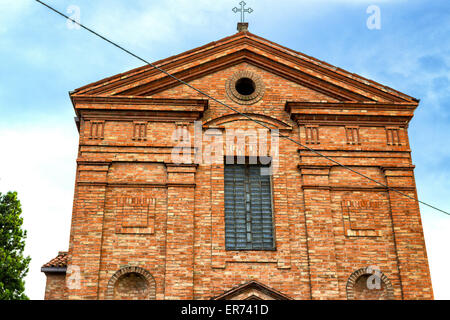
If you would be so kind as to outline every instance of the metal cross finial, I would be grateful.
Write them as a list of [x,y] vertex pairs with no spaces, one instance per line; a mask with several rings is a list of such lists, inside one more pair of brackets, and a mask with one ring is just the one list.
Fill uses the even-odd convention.
[[247,13],[251,14],[253,11],[253,9],[252,8],[244,9],[244,8],[246,5],[247,4],[243,1],[242,0],[239,4],[241,5],[241,7],[240,9],[236,7],[235,7],[232,9],[234,13],[242,12],[241,13],[241,23],[244,23],[245,15],[245,13]]

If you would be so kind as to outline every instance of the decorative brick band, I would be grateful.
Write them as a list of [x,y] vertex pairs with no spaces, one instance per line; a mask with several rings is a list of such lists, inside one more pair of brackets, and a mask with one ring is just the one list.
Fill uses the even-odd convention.
[[359,269],[352,273],[348,279],[346,288],[347,296],[347,300],[355,300],[354,287],[357,281],[361,276],[368,275],[374,275],[376,272],[382,282],[384,283],[386,291],[387,296],[387,300],[394,300],[394,292],[393,287],[390,281],[385,274],[378,270],[375,270],[369,267],[365,267],[360,269]]
[[108,283],[107,290],[105,296],[105,300],[114,300],[114,289],[117,282],[122,276],[133,273],[142,276],[146,280],[148,285],[146,294],[147,300],[156,300],[156,284],[155,280],[151,274],[146,270],[140,267],[132,266],[128,266],[123,268],[122,268],[115,273],[111,278]]
[[[235,73],[227,80],[226,85],[226,92],[230,99],[239,104],[248,105],[253,104],[257,102],[263,97],[265,90],[265,85],[260,76],[252,72],[248,71],[240,71]],[[253,93],[248,95],[243,95],[239,93],[236,89],[236,85],[237,81],[244,78],[252,79],[255,85],[255,89]]]

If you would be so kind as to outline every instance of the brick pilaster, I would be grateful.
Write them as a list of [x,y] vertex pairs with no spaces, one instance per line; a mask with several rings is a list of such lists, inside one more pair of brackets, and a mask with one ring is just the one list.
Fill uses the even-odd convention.
[[304,190],[304,196],[308,249],[311,287],[311,299],[339,299],[339,291],[334,237],[334,226],[331,208],[331,202],[329,182],[329,167],[312,167],[306,166],[300,168],[302,175],[302,186]]
[[165,299],[193,299],[194,281],[193,275],[194,251],[194,238],[195,180],[196,166],[192,165],[181,165],[179,166],[167,164],[168,184],[167,227],[165,282]]
[[[419,208],[417,201],[404,196],[395,191],[389,190],[389,196],[391,213],[400,274],[403,295],[403,299],[433,299],[433,293],[424,238]],[[392,187],[413,198],[417,198],[413,173],[413,169],[397,168],[385,168],[384,170],[388,186]]]
[[68,267],[68,274],[66,278],[69,299],[87,299],[89,300],[98,299],[98,290],[103,230],[103,223],[105,206],[106,178],[109,164],[79,164],[76,191],[72,222],[71,241],[69,251],[70,260]]

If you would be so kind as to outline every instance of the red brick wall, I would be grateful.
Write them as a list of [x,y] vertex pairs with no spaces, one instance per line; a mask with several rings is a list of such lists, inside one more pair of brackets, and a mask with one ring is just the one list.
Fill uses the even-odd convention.
[[66,273],[46,273],[46,284],[45,295],[44,300],[64,300],[67,298],[66,285]]
[[[81,287],[68,290],[70,299],[104,299],[110,279],[121,267],[134,266],[147,270],[155,279],[157,299],[209,299],[250,280],[256,280],[294,299],[347,299],[347,280],[354,271],[367,266],[377,266],[391,281],[396,299],[429,299],[433,297],[419,210],[416,203],[333,164],[319,156],[284,139],[280,140],[279,170],[273,176],[273,197],[276,251],[232,252],[224,250],[224,203],[223,164],[174,167],[171,156],[174,130],[180,122],[186,124],[192,136],[194,132],[193,119],[181,116],[163,119],[144,111],[115,111],[105,105],[104,111],[85,110],[81,112],[80,146],[69,255],[71,264],[81,268]],[[319,141],[308,145],[365,174],[415,197],[415,185],[407,133],[407,123],[398,124],[401,145],[392,145],[386,130],[394,125],[389,121],[334,121],[324,118],[318,118],[310,123],[318,128]],[[337,101],[324,95],[284,79],[265,70],[243,63],[192,81],[193,85],[243,112],[255,114],[282,129],[282,133],[304,144],[308,143],[304,120],[293,121],[285,107],[286,101]],[[239,105],[228,98],[225,89],[225,81],[239,70],[249,70],[260,75],[266,87],[263,99],[253,105]],[[183,85],[152,96],[153,98],[200,99],[205,98]],[[204,125],[233,112],[211,100],[202,120]],[[237,128],[260,128],[242,118],[221,123],[222,130]],[[135,121],[147,122],[145,139],[133,139]],[[348,140],[346,126],[359,126],[358,141]],[[130,213],[132,221],[123,224],[124,213]],[[100,127],[92,134],[92,122],[100,122]],[[148,206],[143,205],[142,199],[148,199]]]

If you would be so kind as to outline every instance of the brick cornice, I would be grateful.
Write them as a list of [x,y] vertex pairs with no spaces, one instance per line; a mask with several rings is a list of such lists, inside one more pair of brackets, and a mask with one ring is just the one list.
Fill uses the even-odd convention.
[[71,96],[72,102],[78,117],[82,116],[82,112],[108,111],[108,116],[111,116],[111,112],[129,111],[144,112],[153,118],[168,118],[176,116],[187,118],[191,117],[195,119],[200,118],[208,108],[208,100],[196,99],[159,99],[143,97],[124,96],[118,97],[109,97],[85,95],[83,96]]
[[369,109],[392,110],[405,110],[414,111],[417,107],[419,103],[397,102],[390,102],[390,103],[370,101],[366,102],[339,102],[317,101],[287,101],[285,107],[286,111],[289,113],[293,113],[304,108],[320,109],[339,108],[343,108],[351,110]]
[[317,123],[325,123],[331,125],[341,125],[345,123],[356,123],[371,124],[376,123],[386,125],[398,124],[406,127],[414,115],[414,111],[418,105],[417,103],[391,103],[369,102],[318,102],[287,102],[285,106],[286,112],[290,115],[292,120],[300,124],[306,120],[309,124],[312,120]]
[[84,95],[75,95],[71,97],[75,104],[78,103],[84,103],[103,104],[105,103],[117,105],[129,104],[136,105],[161,106],[171,106],[176,105],[180,106],[193,107],[200,106],[208,109],[208,100],[200,99],[180,99],[158,98],[145,97],[127,96],[106,96]]
[[[396,170],[401,171],[410,171],[412,170],[416,167],[412,165],[410,166],[377,166],[362,164],[354,164],[350,165],[346,165],[349,167],[376,167],[383,171],[389,170],[396,171]],[[300,169],[329,169],[335,167],[342,167],[338,165],[329,163],[331,164],[327,165],[321,164],[302,164],[298,165],[299,170]]]

